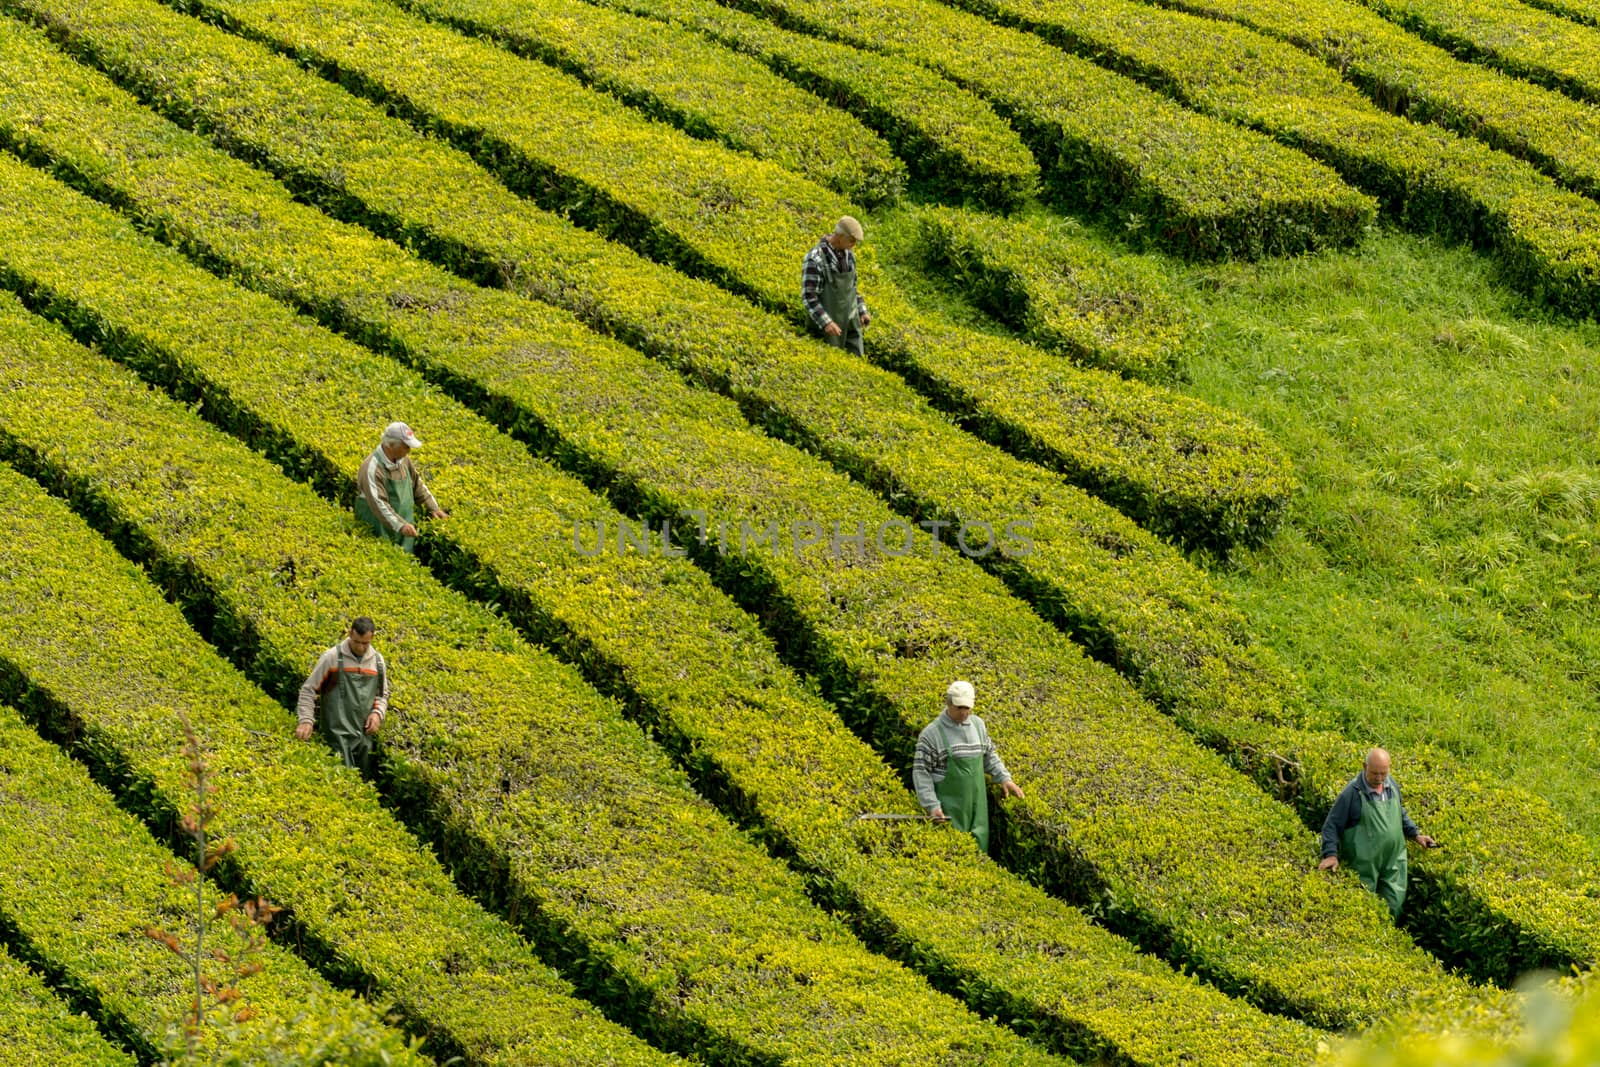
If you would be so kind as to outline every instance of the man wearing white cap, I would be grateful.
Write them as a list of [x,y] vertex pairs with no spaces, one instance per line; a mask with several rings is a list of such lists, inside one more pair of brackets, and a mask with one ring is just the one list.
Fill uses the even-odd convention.
[[409,456],[410,451],[422,443],[404,422],[392,422],[384,430],[378,445],[362,464],[357,475],[356,515],[370,525],[381,535],[398,544],[408,553],[413,552],[417,531],[414,524],[416,505],[419,501],[433,519],[441,519],[449,517],[438,505]]
[[864,238],[862,225],[853,217],[845,216],[839,219],[833,232],[821,238],[805,257],[802,272],[802,300],[807,311],[829,345],[854,351],[858,356],[864,353],[862,330],[869,324],[871,317],[857,289],[855,259],[852,249]]
[[957,829],[972,833],[981,852],[988,853],[989,827],[985,774],[993,778],[1007,795],[1022,798],[1023,790],[1015,784],[990,739],[982,719],[972,714],[974,687],[967,681],[955,681],[946,689],[943,712],[919,735],[913,765],[913,782],[918,801],[934,819],[948,819]]

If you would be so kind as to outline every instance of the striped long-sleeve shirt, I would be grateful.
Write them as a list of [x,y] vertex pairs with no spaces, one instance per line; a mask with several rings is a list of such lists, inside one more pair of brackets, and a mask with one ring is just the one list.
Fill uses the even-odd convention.
[[[834,321],[822,304],[821,292],[827,280],[838,271],[855,271],[855,258],[851,250],[834,248],[826,236],[805,255],[802,271],[802,299],[805,307],[817,328],[822,329]],[[857,316],[865,316],[867,312],[865,303],[858,290],[856,297]]]
[[422,513],[431,514],[438,509],[436,500],[424,483],[420,472],[408,455],[392,462],[379,446],[364,461],[357,474],[357,489],[372,510],[390,530],[398,532],[405,522],[389,504],[386,481],[399,476],[403,470],[408,469],[413,480],[413,496]]
[[913,783],[919,803],[929,812],[942,807],[933,787],[944,780],[950,758],[983,757],[985,772],[998,784],[1011,780],[1011,776],[1000,758],[981,718],[970,714],[965,723],[957,724],[943,711],[940,716],[922,731],[917,743],[913,765]]
[[318,659],[310,675],[299,691],[297,705],[298,722],[314,724],[316,703],[319,696],[338,682],[337,676],[342,663],[345,671],[369,675],[377,674],[382,681],[372,710],[378,713],[381,720],[386,714],[390,694],[389,679],[384,659],[376,649],[369,646],[365,656],[356,657],[346,640],[325,651]]

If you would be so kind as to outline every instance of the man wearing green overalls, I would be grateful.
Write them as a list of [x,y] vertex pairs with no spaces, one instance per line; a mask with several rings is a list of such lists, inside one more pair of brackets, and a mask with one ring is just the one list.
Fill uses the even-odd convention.
[[372,646],[375,624],[366,616],[355,618],[344,640],[322,653],[298,695],[296,738],[307,740],[313,731],[316,705],[320,704],[327,733],[346,764],[366,771],[370,759],[373,736],[379,732],[387,709],[390,689],[385,660]]
[[381,535],[398,544],[408,553],[414,552],[416,504],[420,502],[433,519],[448,518],[424,483],[408,453],[422,443],[404,422],[392,422],[385,428],[378,445],[358,470],[355,514],[370,525]]
[[919,735],[913,766],[913,783],[918,800],[929,814],[975,836],[979,850],[987,854],[989,842],[988,807],[985,774],[993,778],[1008,796],[1023,797],[1023,790],[1015,784],[990,739],[982,719],[972,714],[975,692],[969,681],[951,682],[944,697],[944,711]]
[[833,232],[821,238],[805,257],[802,270],[802,301],[813,322],[821,332],[827,344],[853,351],[858,355],[864,354],[863,330],[872,319],[857,289],[855,258],[852,250],[863,239],[864,233],[860,223],[852,217],[844,216],[839,219]]
[[1414,840],[1425,848],[1435,847],[1435,840],[1421,832],[1403,809],[1397,784],[1390,778],[1391,756],[1383,748],[1372,748],[1364,759],[1363,770],[1343,789],[1322,828],[1322,857],[1318,869],[1335,870],[1342,861],[1352,866],[1364,885],[1384,899],[1394,918],[1399,916],[1407,890],[1408,872],[1407,840]]

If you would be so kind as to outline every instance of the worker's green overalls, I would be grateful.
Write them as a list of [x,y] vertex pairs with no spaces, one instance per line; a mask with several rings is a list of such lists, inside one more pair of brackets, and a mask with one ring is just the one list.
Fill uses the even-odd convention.
[[972,833],[981,852],[987,853],[989,842],[989,826],[983,755],[955,759],[951,754],[951,744],[942,722],[939,722],[939,731],[947,755],[945,777],[934,785],[934,790],[943,811],[956,829]]
[[827,273],[818,296],[826,312],[842,332],[837,336],[824,336],[824,340],[830,345],[851,350],[858,355],[864,355],[864,345],[857,301],[856,272],[853,268],[848,271],[832,268]]
[[347,766],[353,766],[367,771],[372,748],[371,737],[365,733],[366,718],[375,710],[375,701],[382,691],[385,670],[381,664],[376,672],[361,672],[359,662],[347,656],[341,643],[337,650],[337,666],[330,680],[324,680],[320,703],[326,730]]
[[1369,793],[1363,793],[1361,814],[1356,825],[1343,832],[1340,838],[1341,861],[1353,867],[1365,887],[1377,893],[1387,903],[1393,917],[1398,917],[1405,898],[1408,881],[1408,859],[1402,821],[1401,801],[1397,789],[1385,799],[1375,801]]
[[[389,504],[405,524],[415,525],[414,481],[409,463],[402,459],[400,463],[402,476],[399,480],[389,477],[387,469],[382,471]],[[415,537],[402,535],[398,530],[390,529],[368,504],[365,496],[358,488],[355,504],[355,514],[370,525],[381,535],[399,545],[406,553],[413,553]]]

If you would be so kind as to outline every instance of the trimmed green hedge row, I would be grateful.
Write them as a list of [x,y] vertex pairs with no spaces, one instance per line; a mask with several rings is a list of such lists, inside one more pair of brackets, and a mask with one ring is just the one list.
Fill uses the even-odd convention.
[[[147,1060],[160,1055],[179,1028],[194,993],[192,969],[145,933],[150,927],[166,930],[192,949],[195,889],[175,884],[167,869],[183,866],[79,766],[33,732],[12,708],[0,706],[0,915],[6,938],[63,989],[87,1006],[105,1028]],[[1,465],[0,478],[17,529],[1,549],[8,617],[0,625],[0,675],[18,670],[11,635],[54,610],[50,625],[84,634],[91,643],[118,639],[117,628],[97,624],[117,612],[114,606],[98,617],[94,598],[73,604],[82,613],[60,610],[74,587],[92,589],[98,575],[91,559],[50,538],[58,527],[39,488]],[[257,958],[262,970],[239,983],[245,1005],[257,1013],[229,1036],[234,1049],[255,1047],[256,1056],[279,1040],[305,1041],[324,1029],[361,1027],[400,1064],[425,1064],[399,1034],[381,1025],[373,1008],[335,990],[297,958],[270,942]],[[184,738],[170,706],[146,728],[176,756]],[[207,947],[237,954],[244,940],[225,923],[215,922],[206,933]],[[86,647],[78,669],[112,674],[106,661]],[[222,897],[209,883],[204,898],[208,914]],[[217,1049],[221,1033],[207,1029],[206,1048]],[[181,760],[171,759],[174,779]]]
[[[612,329],[699,380],[731,392],[768,431],[815,449],[901,506],[911,519],[959,521],[961,516],[1032,516],[1038,552],[1009,563],[1008,581],[1030,588],[1034,603],[1132,676],[1159,703],[1192,718],[1227,713],[1278,720],[1280,703],[1294,703],[1292,681],[1250,637],[1240,617],[1196,569],[1132,523],[1033,466],[1022,463],[952,428],[898,379],[827,348],[786,334],[778,323],[699,283],[674,284],[670,272],[544,226],[515,231],[516,218],[501,218],[496,242],[475,235],[470,214],[453,223],[451,233],[478,244],[484,258],[530,264],[518,271],[518,289],[546,286],[591,324]],[[26,151],[49,154],[113,200],[133,200],[181,239],[197,226],[162,209],[170,182],[180,182],[194,197],[223,184],[251,205],[186,216],[203,221],[224,220],[237,211],[292,229],[281,236],[263,231],[252,249],[255,267],[241,263],[239,241],[252,233],[229,227],[219,236],[198,235],[210,256],[224,258],[285,298],[319,309],[330,324],[360,333],[368,266],[351,271],[343,258],[352,238],[342,235],[317,272],[300,269],[301,250],[325,241],[284,206],[283,190],[176,133],[126,101],[109,111],[103,102],[119,98],[113,88],[19,31],[0,40],[14,78],[3,84],[7,137]],[[444,193],[414,186],[415,194],[395,208],[415,212],[423,223],[452,205]],[[106,155],[109,146],[127,143],[118,153],[137,161],[137,169]],[[368,253],[389,270],[378,243],[367,241]],[[424,290],[446,283],[427,274],[418,283]],[[426,308],[438,300],[405,296],[403,301]],[[1184,437],[1185,446],[1204,452],[1203,438]],[[704,323],[705,330],[681,330],[683,322]],[[253,81],[257,91],[271,81],[263,74]],[[379,322],[394,310],[379,302]],[[513,321],[537,311],[507,311]],[[421,167],[399,178],[420,178]],[[273,247],[292,249],[286,260]]]
[[1072,356],[1080,362],[1136,377],[1170,377],[1190,328],[1182,308],[1164,290],[1158,272],[1130,257],[1116,257],[1076,237],[1062,219],[1006,219],[949,208],[918,210],[915,218],[921,250],[930,267],[960,283],[983,308],[1039,345]]
[[1336,166],[1352,183],[1379,197],[1408,227],[1437,231],[1490,247],[1498,254],[1507,282],[1526,293],[1580,315],[1591,314],[1600,296],[1600,205],[1561,188],[1530,164],[1435,127],[1409,122],[1379,109],[1332,69],[1295,48],[1231,23],[1120,0],[959,0],[1000,20],[1026,26],[1044,37],[1157,86],[1203,112],[1266,131]]
[[[1304,1051],[1309,1032],[1250,1011],[1133,956],[1128,946],[1088,926],[1075,912],[975,859],[964,845],[952,857],[924,844],[915,863],[897,862],[841,831],[840,796],[872,810],[916,810],[885,767],[779,664],[769,641],[694,568],[680,562],[572,552],[569,529],[528,534],[529,515],[459,497],[450,481],[455,465],[498,468],[500,492],[522,500],[556,498],[616,530],[623,518],[556,474],[530,479],[518,459],[490,441],[461,435],[472,419],[450,406],[424,402],[406,414],[421,425],[453,424],[457,431],[442,442],[454,461],[434,483],[455,514],[445,533],[434,533],[435,564],[509,609],[528,629],[561,645],[593,675],[612,672],[702,779],[726,779],[734,807],[760,818],[813,873],[820,872],[872,918],[872,937],[959,983],[969,998],[1073,1048],[1095,1053],[1107,1041],[1142,1064],[1213,1051],[1219,1060],[1271,1060]],[[142,173],[161,182],[170,206],[155,226],[174,233],[201,219],[253,218],[252,245],[275,244],[294,258],[301,278],[360,278],[376,292],[344,284],[325,296],[382,330],[375,303],[396,318],[383,293],[406,293],[413,317],[434,321],[462,316],[474,302],[492,305],[499,321],[479,315],[474,332],[511,348],[548,331],[512,297],[480,292],[413,265],[375,240],[363,247],[331,223],[295,225],[281,221],[315,213],[253,192],[246,167],[202,156],[206,187],[246,189],[178,216],[171,210],[192,173],[173,153],[185,139],[131,106],[101,113],[50,106],[74,96],[71,63],[66,68],[0,63],[16,83],[52,87],[25,110],[35,140],[56,141],[62,156],[84,158],[64,138],[104,147],[129,140],[145,151],[120,184]],[[371,444],[363,413],[279,396],[285,357],[276,351],[252,372],[243,364],[219,375],[210,388],[262,408],[297,441],[295,468],[347,472]],[[943,905],[950,884],[961,881],[1017,924],[1001,939],[980,916],[951,916]],[[358,394],[378,373],[347,358],[317,360],[334,395]],[[1169,1025],[1152,1035],[1144,1022],[1156,1002]],[[90,84],[88,97],[101,105],[115,88]],[[428,332],[412,326],[405,341],[419,348]],[[596,597],[594,588],[625,588],[625,597]],[[348,496],[348,476],[332,476],[335,485],[334,492]],[[791,759],[796,750],[814,753],[803,765]],[[697,680],[692,693],[682,690],[685,673]]]
[[[48,989],[36,974],[0,947],[0,1062],[17,1065],[44,1065],[48,1067],[134,1067],[134,1057],[109,1043],[86,1016],[72,1011]],[[10,709],[0,709],[0,716],[8,719],[16,714]]]
[[[1449,53],[1420,40],[1354,0],[1317,0],[1302,4],[1289,0],[1148,0],[1160,5],[1233,21],[1288,42],[1323,59],[1364,90],[1381,107],[1419,122],[1432,122],[1529,161],[1570,188],[1592,197],[1600,195],[1600,114],[1561,95],[1484,68],[1457,61]],[[1568,26],[1570,33],[1587,33],[1591,53],[1600,37]],[[1529,18],[1558,22],[1517,5]],[[1373,2],[1388,13],[1407,7]],[[1591,61],[1591,68],[1600,72],[1600,63]]]
[[902,192],[907,170],[881,137],[850,115],[801,90],[751,58],[661,22],[572,0],[542,0],[537,6],[498,0],[398,0],[398,6],[472,34],[489,36],[516,53],[547,62],[696,137],[714,140],[770,161],[870,206],[894,199]]
[[[838,903],[865,914],[864,929],[986,1007],[1009,1012],[1016,1026],[1085,1052],[1151,1064],[1274,1062],[1309,1059],[1318,1035],[1303,1027],[1259,1013],[1135,953],[1132,947],[1093,927],[1078,913],[977,858],[969,843],[945,831],[920,829],[908,837],[848,823],[857,810],[916,811],[916,805],[888,769],[780,665],[760,632],[686,564],[665,568],[645,557],[585,557],[559,548],[517,568],[515,546],[527,544],[527,516],[495,509],[494,501],[452,500],[452,527],[467,526],[462,541],[495,549],[502,568],[537,573],[511,591],[579,632],[572,651],[598,661],[598,671],[619,670],[656,710],[654,726],[671,733],[702,775],[717,779],[810,867],[829,879]],[[43,324],[34,381],[69,376],[104,400],[98,418],[175,440],[196,437],[193,418],[173,406],[163,421],[110,366],[53,351]],[[15,394],[43,418],[58,422],[74,414],[38,387]],[[235,442],[197,442],[222,465],[260,466]],[[497,488],[503,493],[533,489],[501,458]],[[576,510],[587,506],[581,486],[556,486]],[[952,895],[984,902],[980,909],[951,913]],[[440,415],[426,423],[437,441],[453,445]],[[1151,1010],[1167,1020],[1159,1033],[1147,1030]],[[282,476],[256,475],[268,495]],[[1003,932],[991,928],[994,915],[1007,916]],[[311,521],[292,511],[286,521]],[[343,451],[359,456],[353,441]]]
[[1456,0],[1447,4],[1433,0],[1360,0],[1381,14],[1408,30],[1459,55],[1592,103],[1600,100],[1600,62],[1595,53],[1600,44],[1595,27],[1600,9],[1587,5],[1556,2],[1511,3],[1500,0]]
[[[209,129],[249,158],[264,158],[300,191],[488,282],[514,285],[602,320],[625,335],[647,333],[675,344],[757,356],[776,342],[795,350],[795,339],[773,337],[774,320],[710,287],[645,262],[529,207],[462,157],[365,104],[249,44],[146,2],[87,3],[82,0],[9,0],[2,6],[37,18],[74,47],[138,86],[163,110]],[[923,360],[943,366],[976,399],[961,412],[964,422],[990,437],[1044,458],[1158,531],[1192,543],[1222,543],[1257,533],[1273,524],[1293,484],[1283,454],[1252,424],[1207,405],[1075,368],[1014,343],[903,321],[899,327]],[[997,379],[1018,358],[1029,365],[1028,373]],[[603,303],[591,293],[612,293]]]
[[[423,825],[465,882],[509,913],[593,996],[642,1032],[724,1062],[907,1062],[925,1054],[957,1064],[1057,1062],[1012,1034],[983,1022],[897,965],[866,952],[846,928],[807,900],[801,883],[699,800],[657,747],[568,667],[523,644],[500,618],[437,586],[411,559],[353,531],[355,523],[177,404],[153,396],[127,372],[82,355],[66,386],[26,376],[12,395],[28,395],[27,410],[0,415],[15,455],[68,487],[84,510],[99,513],[195,612],[207,617],[213,643],[236,650],[272,691],[291,701],[312,655],[359,610],[374,615],[399,694],[385,730],[389,799]],[[265,312],[275,314],[277,348],[321,340],[320,356],[361,362],[359,351],[241,290],[233,303],[215,304],[221,282],[202,295],[187,276],[195,270],[174,261],[168,311],[187,309],[210,342],[245,345]],[[312,366],[280,365],[279,391],[299,402],[349,393]],[[456,489],[526,515],[527,502],[502,498],[497,466],[454,469]],[[407,415],[431,390],[400,371],[370,403]],[[86,463],[109,424],[117,427],[117,464]],[[282,712],[283,726],[267,740],[293,748]],[[73,396],[96,398],[73,422]],[[231,343],[205,321],[233,323]],[[90,311],[51,305],[81,324]]]
[[[887,491],[902,497],[914,486],[905,461],[944,455],[965,469],[961,478],[926,481],[917,496],[975,509],[1009,498],[1024,502],[1062,494],[1032,470],[948,430],[901,382],[786,333],[775,318],[532,211],[447,151],[406,132],[347,97],[244,44],[149,5],[123,5],[112,20],[97,4],[75,10],[53,2],[29,7],[110,67],[150,88],[161,103],[189,100],[175,109],[225,135],[246,155],[268,154],[296,187],[410,244],[423,245],[462,271],[568,306],[589,321],[765,407],[780,384],[799,397],[798,404],[766,421],[776,433],[802,418],[835,460],[881,481],[890,474],[901,482]],[[1128,511],[1180,539],[1201,543],[1257,534],[1273,522],[1292,485],[1281,454],[1252,429],[1246,443],[1240,422],[1203,405],[1140,393],[1102,377],[1077,374],[1051,361],[1050,384],[1037,405],[1075,412],[1084,461],[1078,467]],[[284,103],[273,109],[262,97],[269,92]],[[1106,484],[1119,482],[1132,491],[1110,493]],[[1104,538],[1113,547],[1128,540],[1118,533]],[[970,356],[981,362],[985,348],[975,345]],[[819,391],[837,402],[819,407]],[[1198,479],[1184,472],[1203,462]]]
[[1129,83],[1026,35],[1005,30],[931,0],[842,0],[824,5],[801,0],[739,0],[728,5],[753,10],[793,29],[913,59],[986,97],[1018,129],[1040,163],[1050,194],[1068,206],[1109,216],[1133,241],[1146,241],[1190,258],[1252,257],[1347,244],[1357,240],[1374,218],[1374,204],[1301,155],[1265,145],[1253,134],[1213,122],[1158,99],[1129,91]]
[[1600,26],[1600,8],[1589,0],[1530,0],[1528,6],[1555,14],[1586,25]]
[[[571,987],[536,959],[514,931],[459,894],[431,854],[397,824],[369,787],[322,747],[291,742],[292,720],[183,627],[181,616],[152,591],[111,593],[118,580],[105,572],[114,553],[105,545],[95,567],[61,564],[12,587],[18,602],[9,610],[3,657],[46,701],[34,715],[68,738],[81,732],[90,757],[126,786],[146,817],[163,823],[182,806],[173,707],[186,709],[206,739],[226,803],[220,828],[241,844],[231,861],[247,888],[291,909],[297,939],[322,970],[399,1008],[406,1021],[446,1055],[464,1055],[477,1064],[666,1065],[680,1061],[648,1047],[573,997]],[[4,299],[3,362],[7,385],[40,384],[39,373],[65,375],[68,365],[92,368],[97,360],[25,313],[8,294]],[[92,411],[96,395],[85,382],[63,377],[56,384]],[[58,532],[30,511],[41,528],[26,545],[31,552],[49,551]],[[170,468],[153,501],[185,494],[183,477]],[[94,628],[62,621],[88,618],[99,588],[105,598]],[[65,443],[66,409],[58,397],[49,410]],[[105,642],[99,658],[85,651],[84,642]],[[77,418],[89,433],[104,432],[103,425]],[[8,449],[17,447],[7,422]]]
[[981,98],[940,75],[903,58],[789,32],[766,21],[723,7],[712,0],[599,0],[614,7],[688,27],[724,45],[749,54],[802,87],[861,118],[889,141],[913,178],[942,200],[966,200],[996,210],[1009,210],[1038,193],[1040,180],[1039,166],[1016,132]]
[[[824,684],[899,761],[929,714],[927,698],[958,673],[976,677],[995,701],[988,718],[1007,739],[1008,759],[1033,789],[1028,801],[1013,805],[1017,863],[1075,899],[1094,901],[1118,927],[1266,1002],[1334,1023],[1381,1013],[1396,990],[1449,988],[1445,978],[1390,925],[1379,903],[1347,881],[1333,881],[1307,870],[1309,839],[1289,814],[1190,741],[1110,672],[1098,666],[948,547],[935,559],[931,540],[917,537],[917,557],[853,553],[848,565],[831,566],[826,552],[702,553],[730,589],[770,616],[780,644],[817,667]],[[577,349],[571,336],[491,347],[492,361],[446,375],[568,462],[606,481],[629,509],[657,521],[698,508],[715,520],[749,521],[754,530],[797,520],[888,523],[895,517],[881,503],[804,457],[747,430],[721,400],[684,391],[664,370],[597,341]],[[231,336],[228,347],[285,362],[298,327],[254,309],[256,299],[218,297],[172,257],[127,240],[126,227],[41,179],[13,178],[11,235],[4,254],[13,277],[41,288],[39,298],[68,303],[60,313],[133,334],[132,347],[157,345],[166,364],[203,338]],[[463,337],[503,339],[506,316],[496,316],[493,329],[470,307],[461,310]],[[395,337],[408,344],[443,315],[396,316]],[[1241,901],[1231,863],[1247,855],[1254,890]],[[319,383],[322,364],[356,359],[347,353],[306,356]],[[439,348],[426,356],[463,361],[474,352]],[[219,298],[228,306],[203,323],[194,318]],[[108,270],[127,272],[89,287],[83,279]],[[441,306],[425,294],[393,304]]]
[[[204,240],[214,257],[232,243],[231,262],[289,300],[340,308],[331,318],[384,344],[395,344],[384,323],[398,305],[435,324],[432,332],[410,333],[399,347],[472,350],[475,336],[513,337],[527,326],[524,313],[507,304],[492,326],[476,315],[441,333],[444,307],[464,307],[478,300],[497,307],[499,298],[470,292],[437,276],[418,278],[379,243],[366,241],[361,253],[348,233],[331,240],[312,214],[285,206],[283,194],[244,169],[203,150],[188,165],[182,139],[130,105],[111,111],[53,106],[69,99],[75,70],[97,108],[117,91],[57,58],[60,67],[16,66],[14,84],[52,84],[56,94],[27,98],[28,140],[46,140],[55,153],[94,175],[107,169],[97,158],[110,145],[132,138],[127,156],[140,162],[131,170],[110,167],[121,175],[110,195],[146,203],[171,202],[180,186],[197,202],[186,215],[167,208],[146,217],[153,226],[203,237],[215,220],[251,217],[252,254],[243,259],[231,226]],[[1165,695],[1186,725],[1232,752],[1269,750],[1254,737],[1258,721],[1282,721],[1299,710],[1279,709],[1279,695],[1293,680],[1249,641],[1231,611],[1169,553],[1152,552],[1150,539],[1127,524],[1108,527],[1103,519],[1051,509],[1034,469],[989,463],[996,479],[1012,478],[1015,490],[1031,493],[1035,513],[1046,518],[1037,534],[1044,549],[1016,565],[1039,568],[1032,578],[1016,574],[1019,584],[1033,586],[1034,602],[1060,616],[1062,592],[1077,589],[1110,602],[1098,624],[1135,635],[1124,646],[1152,648],[1157,654],[1129,665],[1153,689]],[[944,456],[969,468],[932,467],[929,473],[957,484],[973,481],[975,463],[964,458],[958,434],[908,452]],[[1030,501],[1004,495],[1005,482],[973,483],[973,491],[996,493],[992,504]],[[188,175],[202,176],[205,189],[229,187],[228,197],[212,205]],[[1277,782],[1277,765],[1267,760],[1260,770],[1269,788]],[[155,201],[139,192],[139,172],[159,190]],[[1105,557],[1083,559],[1085,537]],[[1510,913],[1522,921],[1543,916],[1526,910]],[[1515,864],[1499,872],[1509,881],[1518,880]],[[1095,585],[1093,576],[1117,576],[1130,581],[1105,580]],[[1549,838],[1568,852],[1571,838]],[[351,464],[366,444],[352,443]],[[320,442],[333,430],[309,431]],[[471,375],[473,364],[453,361]]]
[[[207,0],[203,9],[298,56],[315,55],[327,72],[463,146],[514,187],[688,270],[712,276],[799,322],[805,318],[796,289],[800,257],[849,205],[810,184],[647,123],[580,87],[564,94],[574,111],[518,109],[528,75],[522,61],[417,22],[377,0]],[[1139,520],[1185,540],[1228,542],[1271,524],[1290,489],[1286,461],[1253,424],[1193,401],[1078,370],[1025,345],[958,327],[916,310],[888,281],[875,274],[870,250],[858,259],[868,300],[878,320],[872,351],[982,435],[1057,468]],[[403,66],[393,61],[396,50],[410,52],[418,35],[432,52]],[[1200,457],[1182,448],[1198,426],[1210,448]],[[581,145],[567,130],[589,113]],[[502,94],[498,105],[486,87],[492,85]]]
[[[342,0],[334,6],[315,7],[302,0],[183,0],[304,57],[313,57],[362,91],[398,104],[415,119],[480,150],[525,183],[528,171],[565,173],[621,204],[628,204],[683,246],[677,250],[655,241],[657,255],[688,255],[734,284],[788,307],[794,303],[796,261],[818,221],[831,223],[842,205],[811,196],[804,187],[770,188],[768,174],[689,155],[671,139],[640,143],[616,117],[562,92],[558,112],[591,113],[599,134],[586,156],[555,144],[539,124],[496,109],[484,96],[524,82],[526,71],[428,34],[378,0]],[[1188,251],[1214,255],[1270,247],[1292,250],[1351,239],[1353,222],[1367,219],[1371,204],[1322,167],[1266,141],[1163,104],[1151,94],[1088,64],[1045,50],[1053,62],[1048,75],[1076,86],[1076,142],[1120,171],[1115,181],[1096,175],[1124,209],[1160,202],[1173,222],[1204,234]],[[718,201],[710,206],[705,188],[683,188],[682,179],[617,154],[622,151],[693,158],[696,169],[717,188]],[[421,43],[417,70],[373,63],[401,37]],[[784,199],[798,228],[785,232],[768,215]],[[596,157],[605,141],[613,141],[604,161]],[[431,65],[456,52],[442,70]],[[447,84],[458,70],[461,84]]]

